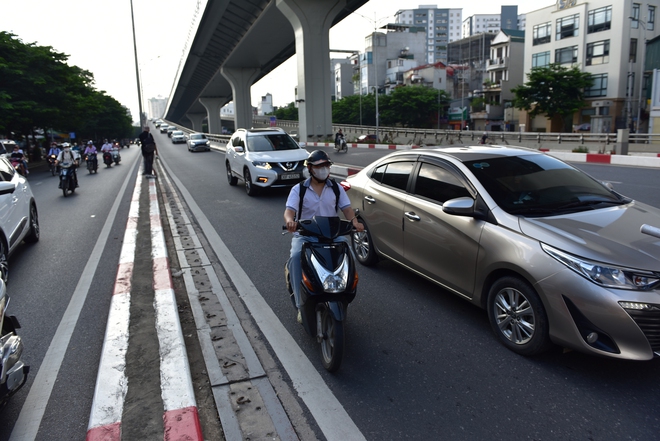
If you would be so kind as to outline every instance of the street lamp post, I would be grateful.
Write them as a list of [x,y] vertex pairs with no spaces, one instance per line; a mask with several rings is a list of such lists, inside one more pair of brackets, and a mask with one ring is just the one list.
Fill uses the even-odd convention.
[[137,86],[139,106],[139,114],[140,128],[142,129],[145,125],[147,121],[143,121],[143,115],[142,104],[141,91],[140,80],[138,59],[136,41],[135,29],[133,9],[133,4],[132,0],[130,0],[131,10],[131,16],[133,37],[134,49],[135,62],[136,74]]

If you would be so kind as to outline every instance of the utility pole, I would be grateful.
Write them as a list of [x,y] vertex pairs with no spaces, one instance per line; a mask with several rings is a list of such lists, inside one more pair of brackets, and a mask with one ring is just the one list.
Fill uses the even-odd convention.
[[143,115],[142,104],[141,91],[140,80],[138,59],[136,41],[135,27],[134,20],[133,6],[133,2],[134,1],[130,0],[131,10],[131,16],[133,37],[134,49],[135,62],[136,76],[138,96],[139,106],[139,113],[140,129],[144,128],[146,124],[146,121],[143,121]]

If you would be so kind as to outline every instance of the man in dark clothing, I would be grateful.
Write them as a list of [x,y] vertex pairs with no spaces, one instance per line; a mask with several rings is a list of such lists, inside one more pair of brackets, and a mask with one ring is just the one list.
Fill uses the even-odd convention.
[[143,174],[149,176],[155,176],[155,173],[153,173],[153,165],[154,155],[157,154],[156,146],[155,141],[152,135],[148,126],[145,126],[143,132],[139,136],[140,141],[141,145],[141,149],[144,160],[144,167]]

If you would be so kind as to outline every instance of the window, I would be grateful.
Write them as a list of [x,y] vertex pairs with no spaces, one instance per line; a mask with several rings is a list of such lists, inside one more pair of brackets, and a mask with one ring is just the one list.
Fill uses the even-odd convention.
[[556,24],[556,40],[560,40],[566,38],[578,36],[579,24],[579,13],[574,15],[565,17],[557,19]]
[[571,47],[563,48],[555,50],[555,63],[562,64],[573,64],[577,63],[577,58],[578,48],[576,45]]
[[6,181],[8,182],[12,180],[15,170],[13,166],[9,162],[6,158],[0,157],[0,181]]
[[656,9],[655,6],[649,6],[648,9],[647,30],[651,31],[654,30],[655,13]]
[[609,40],[606,40],[587,44],[586,53],[586,65],[593,65],[604,64],[609,62]]
[[635,38],[631,38],[630,42],[629,55],[629,62],[635,63],[636,62],[637,48],[637,39]]
[[608,78],[607,74],[600,74],[596,75],[592,75],[593,83],[591,87],[585,89],[584,96],[587,97],[598,97],[607,96],[607,88]]
[[471,197],[471,195],[456,176],[441,167],[423,162],[415,184],[414,194],[440,203],[443,203],[448,200],[460,197]]
[[631,17],[632,21],[631,22],[631,28],[635,29],[639,28],[640,8],[640,4],[638,3],[633,3]]
[[537,67],[544,67],[549,65],[550,63],[550,51],[546,51],[546,52],[537,53],[532,55],[532,68]]
[[533,45],[536,45],[548,43],[551,41],[551,24],[552,23],[548,22],[543,24],[537,25],[533,27]]
[[407,187],[408,180],[414,166],[414,162],[395,162],[380,166],[374,170],[371,178],[383,184],[405,191]]
[[588,12],[588,26],[587,33],[593,33],[608,30],[611,28],[612,10],[612,6],[600,8]]

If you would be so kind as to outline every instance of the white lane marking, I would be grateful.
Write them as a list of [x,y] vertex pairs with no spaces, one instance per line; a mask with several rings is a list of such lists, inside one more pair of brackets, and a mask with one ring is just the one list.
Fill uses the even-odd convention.
[[[42,362],[11,434],[10,441],[20,441],[35,440],[55,382],[74,329],[92,283],[93,276],[98,266],[121,202],[125,194],[129,179],[125,179],[118,193],[99,236],[59,325]],[[135,166],[140,161],[136,161],[128,176],[132,176]]]
[[328,441],[358,441],[366,439],[338,400],[331,391],[310,361],[268,305],[226,246],[214,228],[191,195],[167,165],[161,161],[161,166],[166,168],[198,222],[214,251],[219,258],[243,300],[293,382],[294,387],[306,405]]

